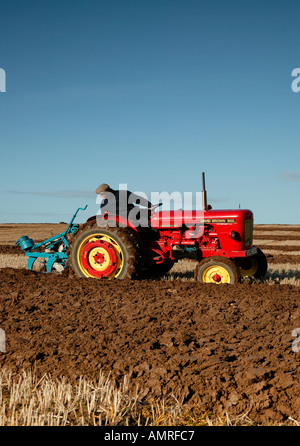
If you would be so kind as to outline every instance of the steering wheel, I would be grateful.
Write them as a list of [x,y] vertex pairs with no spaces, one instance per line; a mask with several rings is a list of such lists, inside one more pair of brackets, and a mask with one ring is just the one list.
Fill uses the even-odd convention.
[[150,218],[153,214],[155,209],[163,205],[163,203],[160,203],[156,204],[152,206],[149,208],[148,209],[148,214]]
[[152,211],[156,209],[158,207],[162,206],[163,204],[164,203],[160,203],[156,204],[149,208],[150,211]]

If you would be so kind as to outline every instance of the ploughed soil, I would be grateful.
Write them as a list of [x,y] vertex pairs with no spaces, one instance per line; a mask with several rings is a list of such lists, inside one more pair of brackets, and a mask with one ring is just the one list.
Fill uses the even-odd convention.
[[286,254],[266,254],[267,260],[268,260],[268,264],[273,264],[280,263],[293,265],[294,264],[300,264],[300,255],[289,255],[288,251]]
[[17,246],[9,244],[5,244],[1,245],[0,243],[0,254],[14,254],[19,255],[24,254],[24,253],[19,246]]
[[251,420],[260,424],[277,423],[292,423],[291,418],[300,421],[300,350],[294,330],[300,327],[300,288],[287,285],[273,285],[250,283],[235,285],[204,285],[191,281],[112,281],[77,278],[62,274],[49,274],[8,268],[0,270],[0,327],[6,332],[6,352],[0,353],[0,366],[19,372],[27,368],[35,368],[38,375],[49,374],[53,377],[64,376],[75,382],[80,375],[97,380],[101,370],[119,383],[125,375],[130,376],[130,387],[134,393],[137,385],[140,400],[151,400],[154,396],[174,403],[173,394],[181,403],[196,404],[206,413],[241,415],[246,413]]

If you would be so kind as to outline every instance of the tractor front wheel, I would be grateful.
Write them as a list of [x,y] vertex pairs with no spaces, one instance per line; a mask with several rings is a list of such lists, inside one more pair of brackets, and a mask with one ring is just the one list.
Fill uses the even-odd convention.
[[261,279],[266,275],[268,266],[266,257],[264,253],[257,247],[257,252],[254,256],[246,258],[238,259],[235,262],[240,271],[241,277],[253,277],[256,279]]
[[202,283],[227,284],[235,284],[240,282],[240,274],[239,270],[230,259],[224,258],[219,256],[215,256],[206,258],[200,261],[195,270],[194,279]]
[[97,279],[106,278],[111,279],[115,278],[122,279],[127,278],[132,279],[138,275],[139,265],[141,261],[140,256],[140,252],[138,239],[131,229],[124,227],[98,227],[96,222],[86,224],[79,228],[72,238],[68,252],[68,261],[70,268],[74,271],[77,276]]

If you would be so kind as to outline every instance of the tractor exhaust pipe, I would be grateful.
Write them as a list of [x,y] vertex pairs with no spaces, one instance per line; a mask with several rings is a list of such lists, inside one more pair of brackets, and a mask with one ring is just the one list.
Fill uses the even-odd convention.
[[207,210],[207,195],[205,187],[205,174],[206,173],[202,172],[202,186],[203,184],[202,196],[203,210]]

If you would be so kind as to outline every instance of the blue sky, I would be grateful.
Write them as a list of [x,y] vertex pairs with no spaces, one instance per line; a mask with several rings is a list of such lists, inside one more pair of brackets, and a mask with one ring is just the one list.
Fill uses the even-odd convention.
[[6,72],[6,93],[0,93],[0,149],[1,159],[0,192],[0,222],[48,222],[69,221],[77,207],[89,204],[79,222],[98,211],[95,190],[103,181],[114,187],[125,183],[131,191],[156,192],[195,192],[201,190],[201,172],[205,170],[208,200],[214,208],[228,209],[240,207],[253,210],[256,223],[300,223],[299,189],[300,185],[300,94],[292,91],[292,70],[300,65],[299,41],[300,5],[298,1],[244,0],[154,0],[59,0],[0,0],[0,67]]

